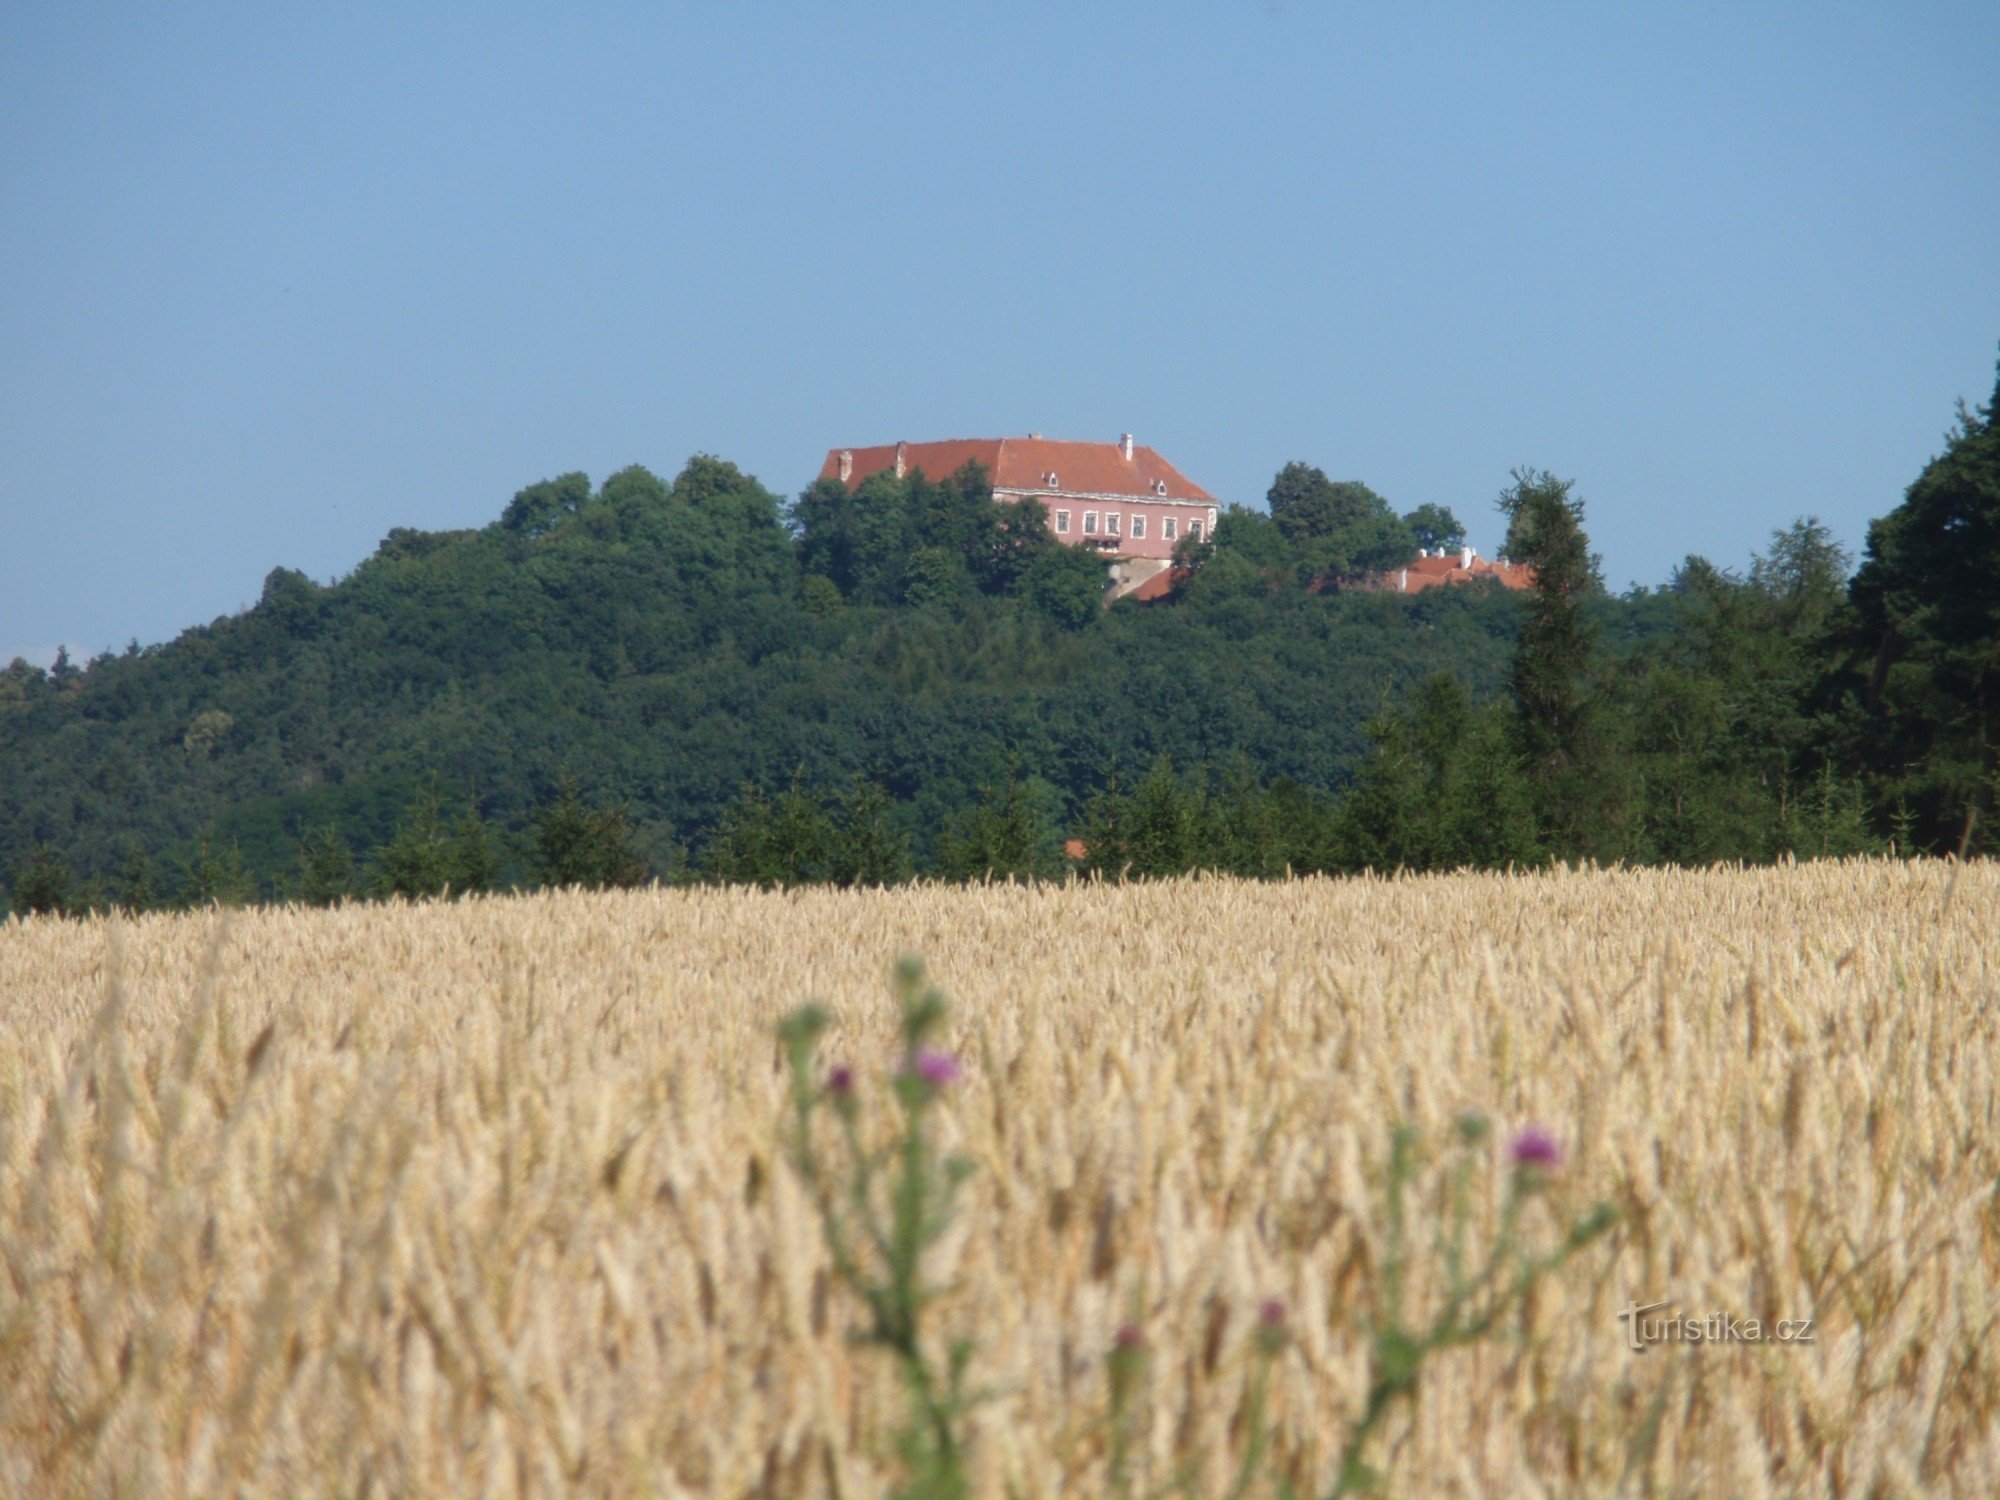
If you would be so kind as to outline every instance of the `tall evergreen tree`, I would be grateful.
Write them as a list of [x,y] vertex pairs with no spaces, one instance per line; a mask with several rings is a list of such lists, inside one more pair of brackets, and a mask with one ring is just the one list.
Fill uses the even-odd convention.
[[70,907],[72,879],[68,866],[51,846],[44,844],[34,848],[28,859],[14,877],[11,901],[13,911],[21,915],[64,914]]
[[378,895],[416,899],[445,895],[460,896],[488,888],[496,860],[485,827],[475,810],[468,808],[454,824],[447,825],[436,790],[427,786],[418,792],[392,838],[375,853],[374,886]]
[[985,787],[977,805],[966,810],[947,824],[939,844],[938,871],[945,879],[972,880],[991,878],[1033,879],[1053,874],[1057,866],[1054,830],[1034,790],[1012,775],[1003,788]]
[[1594,744],[1591,717],[1590,679],[1595,631],[1585,615],[1585,600],[1596,587],[1596,572],[1583,528],[1584,502],[1572,494],[1573,483],[1542,470],[1520,469],[1498,503],[1508,522],[1507,554],[1533,567],[1534,578],[1507,679],[1515,711],[1515,732],[1526,772],[1535,789],[1540,819],[1554,848],[1561,854],[1590,853],[1587,822],[1593,811]]
[[584,800],[574,775],[566,771],[561,777],[558,797],[537,817],[534,827],[533,865],[536,878],[545,886],[595,889],[632,887],[645,879],[645,866],[633,845],[630,816],[624,806],[596,807]]
[[1994,829],[1996,786],[2000,781],[2000,378],[1989,403],[1976,412],[1962,408],[1942,454],[1924,468],[1897,509],[1870,525],[1863,564],[1852,581],[1847,687],[1856,706],[1849,719],[1853,755],[1870,771],[1878,804],[1903,808],[1919,845],[1934,850],[2000,847],[2000,830]]
[[301,899],[308,904],[318,906],[333,906],[353,893],[354,865],[350,850],[336,827],[326,823],[301,835],[299,852],[300,868],[299,890]]
[[835,884],[846,886],[885,886],[901,882],[909,874],[910,856],[907,839],[893,826],[893,802],[878,784],[857,774],[834,813],[828,846],[826,877]]

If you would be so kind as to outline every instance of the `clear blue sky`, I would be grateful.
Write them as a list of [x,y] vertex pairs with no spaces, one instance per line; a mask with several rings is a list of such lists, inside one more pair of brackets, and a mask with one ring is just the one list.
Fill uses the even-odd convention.
[[1821,513],[1851,546],[1938,448],[1956,399],[1990,393],[2000,322],[2000,4],[1572,6],[1097,3],[1036,5],[200,6],[6,5],[0,89],[0,657],[155,640],[251,602],[274,564],[326,578],[351,570],[390,528],[482,525],[526,482],[641,462],[670,477],[691,452],[714,451],[794,494],[830,445],[1021,432],[1108,439],[1131,429],[1223,498],[1259,503],[1275,468],[1295,457],[1372,484],[1400,508],[1446,502],[1492,547],[1493,497],[1520,463],[1576,478],[1612,585],[1659,581],[1690,550],[1736,565],[1796,514]]

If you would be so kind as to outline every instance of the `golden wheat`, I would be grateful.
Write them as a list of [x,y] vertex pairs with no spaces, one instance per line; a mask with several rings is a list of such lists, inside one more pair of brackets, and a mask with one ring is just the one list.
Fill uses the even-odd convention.
[[[1203,1495],[1225,1490],[1240,1443],[1250,1330],[1261,1298],[1285,1298],[1293,1337],[1272,1378],[1278,1469],[1321,1488],[1363,1393],[1367,1339],[1354,1314],[1379,1269],[1381,1160],[1398,1119],[1437,1135],[1465,1108],[1550,1126],[1571,1148],[1545,1203],[1551,1219],[1609,1197],[1623,1212],[1614,1234],[1533,1296],[1523,1334],[1443,1355],[1373,1453],[1396,1494],[1989,1494],[2000,1490],[1999,1120],[2000,868],[1848,862],[1743,870],[788,893],[693,890],[0,925],[0,1489],[9,1495],[880,1494],[893,1483],[901,1394],[888,1361],[847,1337],[857,1322],[779,1144],[786,1087],[772,1025],[808,997],[836,1012],[827,1055],[869,1075],[892,1063],[891,959],[915,951],[954,998],[953,1034],[968,1070],[942,1111],[951,1142],[981,1165],[934,1265],[936,1327],[977,1340],[973,1459],[980,1493],[1098,1494],[1106,1488],[1105,1355],[1120,1324],[1140,1323],[1149,1349],[1137,1444],[1145,1490],[1184,1477]],[[1629,1348],[1619,1309],[1669,1298],[1682,1313],[1815,1319],[1814,1342]]]

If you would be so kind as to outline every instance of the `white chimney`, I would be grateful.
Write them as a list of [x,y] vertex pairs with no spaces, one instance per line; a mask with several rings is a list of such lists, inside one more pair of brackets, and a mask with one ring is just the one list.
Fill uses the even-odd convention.
[[839,454],[838,463],[838,477],[844,483],[851,479],[853,468],[853,454],[851,450],[844,450]]
[[899,441],[896,448],[894,473],[899,479],[905,476],[907,469],[907,441]]
[[1461,548],[1460,567],[1466,570],[1470,570],[1475,555],[1473,549],[1468,545]]
[[1132,460],[1134,455],[1134,439],[1132,434],[1128,432],[1121,435],[1119,445],[1123,456],[1128,462]]

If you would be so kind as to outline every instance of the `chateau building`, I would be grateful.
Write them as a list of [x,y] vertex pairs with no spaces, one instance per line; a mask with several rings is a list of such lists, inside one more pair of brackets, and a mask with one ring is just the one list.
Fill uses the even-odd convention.
[[1218,501],[1153,450],[1123,434],[1117,443],[1051,440],[1032,434],[1024,438],[952,440],[829,450],[819,476],[856,487],[873,474],[888,471],[900,477],[917,469],[933,480],[946,478],[974,460],[986,470],[996,502],[1013,503],[1034,498],[1046,509],[1050,531],[1062,543],[1098,550],[1112,564],[1113,595],[1133,590],[1166,569],[1176,546],[1183,538],[1209,539],[1217,521]]
[[1473,548],[1467,546],[1457,549],[1427,549],[1403,566],[1380,575],[1365,586],[1400,593],[1418,593],[1430,588],[1490,580],[1507,589],[1521,591],[1533,587],[1534,571],[1530,566],[1503,558],[1496,561],[1481,558]]

